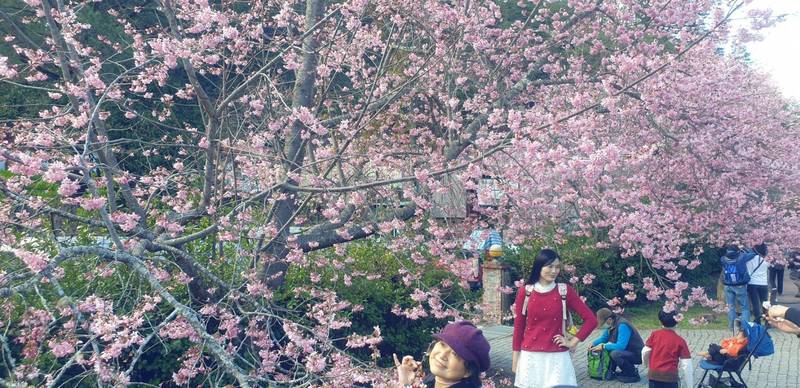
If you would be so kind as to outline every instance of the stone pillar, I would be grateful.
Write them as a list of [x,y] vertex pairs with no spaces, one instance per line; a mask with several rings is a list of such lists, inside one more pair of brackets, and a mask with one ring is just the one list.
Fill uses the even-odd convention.
[[498,288],[511,285],[509,266],[495,261],[484,263],[482,280],[483,286],[483,294],[482,301],[484,308],[484,322],[495,324],[502,324],[502,317],[509,314],[509,308],[512,301],[513,295],[501,293]]

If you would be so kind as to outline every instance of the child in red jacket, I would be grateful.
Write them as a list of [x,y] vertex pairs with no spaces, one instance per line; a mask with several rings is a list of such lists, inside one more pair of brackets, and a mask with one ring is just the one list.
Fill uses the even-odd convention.
[[664,329],[654,331],[647,340],[642,351],[643,364],[649,364],[648,376],[650,388],[679,388],[679,367],[684,373],[684,386],[693,387],[693,370],[690,353],[686,341],[675,332],[674,328],[677,324],[674,313],[661,310],[659,314],[659,319]]

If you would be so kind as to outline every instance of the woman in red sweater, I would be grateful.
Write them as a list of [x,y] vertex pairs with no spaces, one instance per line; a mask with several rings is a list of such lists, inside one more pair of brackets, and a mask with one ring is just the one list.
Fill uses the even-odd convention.
[[567,310],[572,310],[582,317],[584,323],[579,332],[574,337],[567,339],[562,331],[562,299],[556,279],[561,269],[560,258],[554,250],[542,249],[536,257],[529,278],[525,286],[521,288],[516,298],[513,340],[512,372],[516,374],[514,386],[525,388],[544,388],[558,386],[577,386],[577,381],[569,350],[575,348],[579,342],[585,340],[597,325],[596,317],[573,288],[564,285]]

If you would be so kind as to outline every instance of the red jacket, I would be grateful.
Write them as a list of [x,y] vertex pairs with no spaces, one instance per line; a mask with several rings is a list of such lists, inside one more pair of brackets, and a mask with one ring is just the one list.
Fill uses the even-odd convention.
[[[561,299],[557,285],[551,291],[544,293],[532,291],[529,298],[527,316],[522,316],[522,306],[525,296],[525,286],[521,287],[515,301],[515,315],[512,347],[513,351],[561,352],[567,349],[557,346],[553,341],[554,336],[561,334],[562,324],[562,310]],[[576,291],[571,287],[567,287],[566,305],[568,309],[575,312],[583,319],[584,322],[576,337],[583,342],[597,326],[597,320],[594,314],[580,298]]]

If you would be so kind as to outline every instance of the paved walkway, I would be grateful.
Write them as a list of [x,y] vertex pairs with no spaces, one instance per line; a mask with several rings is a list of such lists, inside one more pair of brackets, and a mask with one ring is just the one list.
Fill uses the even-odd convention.
[[[752,365],[752,370],[745,369],[743,376],[748,385],[753,388],[763,387],[768,388],[800,387],[800,340],[795,336],[772,330],[770,333],[775,344],[776,353],[772,356],[756,359]],[[490,341],[491,345],[491,357],[493,369],[502,374],[509,373],[511,365],[511,338],[512,328],[507,326],[496,326],[483,329]],[[609,388],[636,387],[647,387],[646,368],[640,367],[640,374],[644,377],[640,383],[632,384],[622,384],[614,381],[610,382],[602,382],[590,379],[587,374],[587,343],[600,335],[598,330],[585,342],[580,345],[573,358],[580,387],[605,387]],[[706,349],[709,343],[716,342],[731,334],[726,330],[699,330],[683,330],[678,333],[684,337],[693,353]],[[697,366],[699,359],[695,358],[695,385],[699,381],[703,371]],[[642,330],[641,334],[645,339],[650,335],[651,330]]]
[[[789,388],[800,387],[800,339],[793,335],[789,335],[772,329],[770,333],[775,345],[776,353],[771,356],[757,359],[752,364],[752,370],[745,369],[742,375],[750,388]],[[491,344],[491,358],[493,371],[511,376],[511,338],[513,329],[508,326],[493,326],[482,329]],[[578,382],[581,387],[630,388],[647,387],[646,368],[640,367],[639,371],[643,378],[641,382],[634,384],[622,384],[616,381],[602,382],[590,379],[587,374],[587,344],[600,335],[597,329],[585,342],[580,344],[573,359],[576,369]],[[714,330],[694,329],[692,330],[679,330],[679,334],[686,340],[693,354],[706,349],[709,343],[715,343],[731,334],[726,330]],[[789,280],[788,271],[784,287],[784,297],[778,300],[783,304],[800,306],[800,298],[794,297],[797,292],[795,285]],[[695,357],[695,386],[704,372],[698,366],[699,359]],[[641,330],[642,337],[646,340],[652,330]]]
[[800,291],[797,286],[790,278],[788,269],[784,271],[784,289],[783,295],[778,297],[778,303],[781,304],[800,308]]

